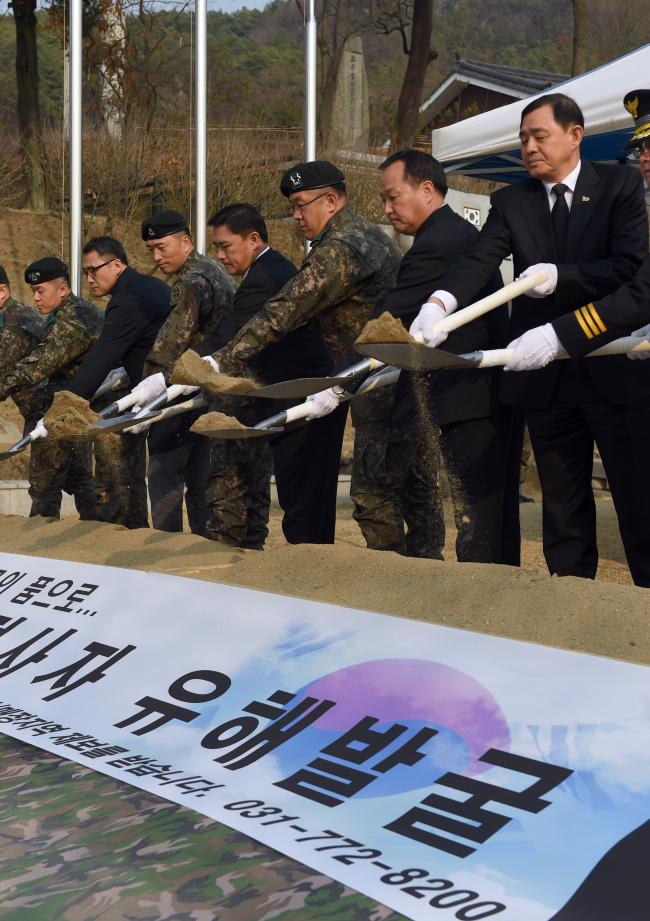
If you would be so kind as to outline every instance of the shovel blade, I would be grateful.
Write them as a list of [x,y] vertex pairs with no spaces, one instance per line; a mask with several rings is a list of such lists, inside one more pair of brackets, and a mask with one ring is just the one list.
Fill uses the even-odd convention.
[[27,448],[33,440],[27,436],[24,437],[4,451],[0,453],[0,460],[2,460],[14,456]]
[[379,360],[388,365],[411,371],[426,371],[456,368],[470,368],[478,365],[479,359],[470,359],[418,343],[366,343],[359,345],[355,345],[355,349],[361,353]]
[[114,433],[118,433],[139,422],[146,421],[155,418],[160,415],[160,411],[153,411],[153,412],[140,416],[134,413],[127,413],[115,418],[105,419],[101,419],[92,424],[85,433],[67,435],[64,440],[77,441],[92,441],[105,434]]
[[25,450],[26,446],[17,447],[6,450],[0,453],[0,460],[3,460],[13,456]]
[[271,384],[252,391],[247,396],[274,399],[301,399],[339,384],[349,383],[352,378],[336,377],[323,377],[321,378],[303,378]]
[[240,429],[224,428],[223,429],[217,428],[210,430],[205,430],[196,433],[206,437],[218,440],[245,440],[255,438],[267,437],[273,435],[283,432],[285,428],[279,427],[265,429],[245,428]]

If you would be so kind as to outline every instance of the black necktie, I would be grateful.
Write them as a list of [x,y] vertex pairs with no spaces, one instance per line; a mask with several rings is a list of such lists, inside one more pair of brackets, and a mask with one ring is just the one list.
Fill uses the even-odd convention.
[[569,217],[569,209],[565,197],[565,193],[570,190],[564,183],[558,183],[551,188],[556,197],[551,214],[556,250],[558,261],[562,260],[565,254],[566,234]]

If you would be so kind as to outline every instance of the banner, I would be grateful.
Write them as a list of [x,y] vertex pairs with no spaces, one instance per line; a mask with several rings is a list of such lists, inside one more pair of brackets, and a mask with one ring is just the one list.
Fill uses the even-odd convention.
[[650,668],[332,605],[158,574],[0,554],[0,731],[191,808],[235,828],[414,919],[532,921],[642,918],[648,902],[640,885],[650,842]]

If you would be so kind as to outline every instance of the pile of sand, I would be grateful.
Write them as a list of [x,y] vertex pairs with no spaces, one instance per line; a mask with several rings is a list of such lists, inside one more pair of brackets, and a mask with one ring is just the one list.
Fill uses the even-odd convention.
[[239,550],[189,534],[174,534],[149,530],[129,531],[120,526],[70,519],[57,522],[8,516],[0,519],[0,551],[160,572],[318,600],[487,633],[650,664],[650,632],[648,626],[649,591],[624,585],[571,578],[562,579],[511,567],[421,560],[356,548],[346,542],[329,546],[276,544],[263,552]]
[[44,423],[50,437],[57,439],[64,439],[73,436],[86,436],[90,427],[101,418],[92,410],[87,400],[68,391],[60,391],[55,394],[51,405],[44,418]]
[[413,345],[417,344],[415,339],[407,332],[402,322],[387,311],[384,311],[378,318],[368,321],[355,342],[356,347],[364,344],[389,343],[407,343]]
[[247,432],[249,428],[234,417],[216,411],[206,413],[201,416],[194,422],[190,428],[191,431],[199,435],[208,434],[215,430],[231,430]]
[[215,372],[208,362],[204,361],[195,351],[188,350],[175,362],[170,379],[173,384],[194,385],[199,386],[210,392],[219,394],[246,395],[256,390],[259,386],[251,379],[243,377],[238,378]]

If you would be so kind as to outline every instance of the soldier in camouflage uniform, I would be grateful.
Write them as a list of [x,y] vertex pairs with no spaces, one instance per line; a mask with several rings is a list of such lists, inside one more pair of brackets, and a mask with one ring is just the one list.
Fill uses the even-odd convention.
[[[380,302],[384,293],[394,282],[400,258],[399,250],[380,229],[348,208],[343,174],[329,161],[316,161],[297,165],[286,171],[281,182],[281,191],[289,199],[291,212],[305,237],[312,242],[311,250],[298,271],[230,341],[213,355],[221,371],[230,374],[242,374],[247,364],[265,348],[285,338],[289,333],[315,317],[334,360],[343,368],[355,358],[349,352],[355,339]],[[326,418],[313,424],[310,448],[322,501],[319,526],[323,542],[334,542],[336,493],[341,446],[348,404],[343,404]],[[313,398],[312,420],[319,417],[319,394]]]
[[439,448],[434,431],[421,426],[405,431],[396,431],[392,424],[395,387],[390,386],[356,397],[351,404],[354,427],[354,450],[350,494],[354,505],[353,514],[370,549],[397,552],[407,556],[442,560],[445,540],[445,524],[439,481]]
[[[163,274],[175,276],[171,292],[171,312],[159,331],[144,367],[145,378],[134,390],[142,406],[167,385],[172,366],[183,352],[198,345],[231,312],[235,286],[222,267],[213,260],[198,253],[194,248],[185,218],[176,211],[162,211],[142,223],[142,237]],[[182,508],[184,490],[189,524],[193,533],[205,535],[207,513],[205,495],[211,445],[208,440],[189,431],[198,414],[191,412],[154,425],[149,435],[149,457],[148,478],[153,526],[162,531],[183,531]]]
[[[46,329],[44,320],[37,311],[13,299],[11,295],[9,282],[5,269],[0,265],[0,382],[11,371],[18,362],[29,354],[45,337]],[[45,386],[42,384],[13,392],[13,399],[24,420],[23,436],[32,431],[45,411]],[[31,447],[30,468],[35,463],[42,448],[42,440],[36,440]]]
[[[45,319],[46,334],[42,342],[28,355],[19,361],[0,381],[0,401],[26,388],[46,382],[44,409],[48,408],[56,391],[67,389],[87,351],[98,339],[103,321],[103,314],[95,305],[74,295],[70,288],[67,266],[55,257],[47,257],[31,264],[25,271],[25,281],[31,286],[37,310]],[[73,495],[80,517],[85,520],[96,518],[96,496],[92,474],[92,449],[90,444],[67,442],[63,444],[47,437],[43,443],[30,475],[31,516],[59,517],[63,490]]]

